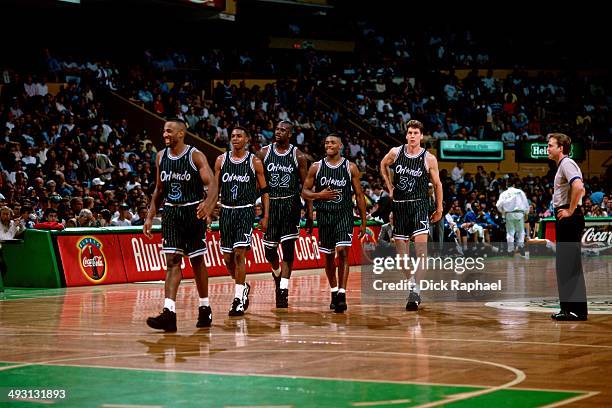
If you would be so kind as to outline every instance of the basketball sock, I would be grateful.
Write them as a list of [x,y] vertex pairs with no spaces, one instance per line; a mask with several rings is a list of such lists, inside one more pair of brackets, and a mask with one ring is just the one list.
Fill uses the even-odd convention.
[[203,298],[199,298],[199,306],[210,306],[209,299],[210,298],[207,297]]
[[164,308],[166,308],[172,312],[175,312],[175,301],[171,299],[167,298],[165,298],[164,304]]
[[332,288],[329,290],[332,292],[338,292],[338,288],[337,286]]
[[418,294],[420,294],[420,289],[419,285],[414,276],[413,275],[410,279],[411,287],[414,288],[410,291],[417,293]]
[[235,287],[235,298],[238,298],[242,300],[244,293],[245,284],[236,284]]
[[338,291],[338,293],[344,293],[346,292],[345,288],[339,288]]
[[274,276],[278,278],[279,277],[281,273],[281,270],[280,265],[276,270],[272,268],[272,272]]
[[280,283],[280,289],[288,289],[289,281],[289,279],[285,278],[281,278]]

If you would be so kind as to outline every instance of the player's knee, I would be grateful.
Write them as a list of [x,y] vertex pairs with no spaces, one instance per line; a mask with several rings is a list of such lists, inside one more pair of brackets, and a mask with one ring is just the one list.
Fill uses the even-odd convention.
[[266,246],[264,247],[265,251],[265,257],[267,261],[271,263],[276,262],[279,260],[278,252],[276,247],[270,247]]
[[288,263],[290,264],[294,261],[295,249],[295,240],[287,240],[283,242],[282,241],[281,245],[283,253],[283,260]]
[[349,248],[347,247],[338,247],[337,250],[338,257],[343,260],[346,260],[348,257]]
[[167,268],[171,268],[177,265],[180,265],[182,259],[182,255],[178,254],[166,254],[166,258]]
[[234,258],[233,253],[223,253],[223,257],[224,261],[227,266],[232,266],[234,263]]

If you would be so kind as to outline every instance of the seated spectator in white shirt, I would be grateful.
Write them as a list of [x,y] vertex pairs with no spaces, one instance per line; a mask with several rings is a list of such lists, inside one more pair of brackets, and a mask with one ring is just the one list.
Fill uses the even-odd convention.
[[26,227],[18,220],[13,220],[13,212],[8,206],[4,206],[0,208],[0,240],[9,240],[14,239],[20,235],[25,231]]

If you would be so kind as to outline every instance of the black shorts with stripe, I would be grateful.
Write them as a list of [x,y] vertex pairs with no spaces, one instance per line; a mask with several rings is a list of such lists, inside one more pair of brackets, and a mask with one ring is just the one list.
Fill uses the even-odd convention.
[[162,252],[185,255],[191,258],[205,254],[207,250],[206,241],[206,221],[197,218],[197,203],[192,205],[182,206],[173,206],[165,205],[162,218]]
[[250,249],[251,245],[253,226],[255,218],[255,206],[248,206],[250,207],[232,208],[221,207],[220,214],[220,228],[221,250],[224,253],[229,253],[238,248],[243,248]]
[[269,212],[268,227],[263,240],[264,245],[268,247],[277,247],[279,243],[288,240],[297,239],[299,235],[299,229],[301,206],[301,201],[299,196],[277,199],[270,199],[270,207]]
[[409,240],[412,236],[429,233],[429,218],[430,208],[428,200],[414,200],[412,201],[393,201],[392,208],[394,219],[393,238],[403,240]]
[[317,211],[317,221],[319,237],[319,251],[322,253],[330,254],[335,252],[335,248],[340,247],[350,247],[352,244],[352,240],[354,225],[352,209],[335,212]]

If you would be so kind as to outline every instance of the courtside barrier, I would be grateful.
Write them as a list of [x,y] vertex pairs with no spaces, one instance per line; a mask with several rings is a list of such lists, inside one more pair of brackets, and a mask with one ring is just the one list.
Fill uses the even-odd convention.
[[[161,252],[161,226],[153,226],[153,239],[147,239],[142,233],[142,227],[76,228],[58,231],[26,230],[23,240],[2,244],[6,267],[3,284],[8,287],[26,287],[53,288],[162,280],[165,276],[165,258]],[[318,228],[314,227],[312,235],[302,228],[296,244],[294,270],[320,268],[324,267],[324,259],[318,249]],[[207,252],[204,258],[210,276],[228,275],[221,252],[218,227],[214,225],[206,235]],[[271,268],[265,258],[262,231],[254,230],[251,250],[247,254],[247,273],[269,272]],[[350,265],[359,265],[362,261],[362,243],[371,248],[376,242],[380,228],[380,223],[368,221],[367,234],[362,240],[358,239],[359,227],[355,226],[349,259]],[[185,257],[181,266],[184,279],[194,277],[189,260]],[[279,246],[279,254],[282,259],[282,251]]]

